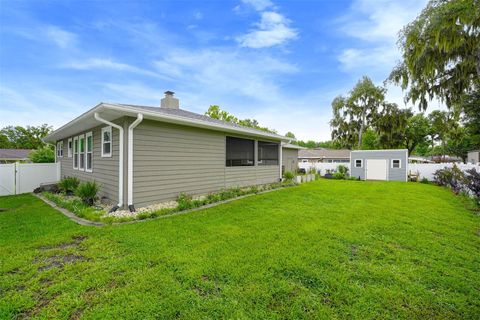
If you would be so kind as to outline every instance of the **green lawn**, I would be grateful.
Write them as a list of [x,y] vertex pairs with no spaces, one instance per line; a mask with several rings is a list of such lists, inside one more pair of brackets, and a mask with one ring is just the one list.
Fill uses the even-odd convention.
[[166,318],[196,319],[217,318],[264,319],[331,318],[478,319],[480,312],[480,217],[465,209],[465,202],[444,188],[416,183],[396,183],[321,180],[299,186],[254,196],[197,212],[163,219],[126,225],[97,228],[79,226],[31,195],[0,198],[0,207],[11,209],[0,214],[0,319],[29,317],[48,318],[128,318],[133,319]]

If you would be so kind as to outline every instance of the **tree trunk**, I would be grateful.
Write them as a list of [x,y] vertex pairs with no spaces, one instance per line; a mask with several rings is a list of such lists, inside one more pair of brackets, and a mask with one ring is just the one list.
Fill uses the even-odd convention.
[[358,149],[362,149],[362,137],[364,129],[365,123],[365,110],[364,110],[361,117],[361,125],[359,133],[358,144]]

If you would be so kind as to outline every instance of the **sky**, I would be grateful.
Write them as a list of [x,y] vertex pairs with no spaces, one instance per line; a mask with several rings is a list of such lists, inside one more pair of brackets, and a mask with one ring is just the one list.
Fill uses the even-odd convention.
[[[183,109],[203,114],[210,105],[217,105],[240,118],[252,118],[283,135],[290,130],[299,140],[330,140],[331,101],[338,95],[347,94],[363,75],[367,75],[380,86],[401,57],[396,43],[400,29],[415,18],[426,4],[426,0],[311,0],[285,1],[263,0],[205,1],[93,1],[20,1],[0,1],[0,127],[11,125],[39,125],[45,123],[57,128],[101,102],[111,102],[158,106],[165,90],[174,91]],[[404,104],[402,90],[390,85],[386,99],[405,107],[419,108]]]

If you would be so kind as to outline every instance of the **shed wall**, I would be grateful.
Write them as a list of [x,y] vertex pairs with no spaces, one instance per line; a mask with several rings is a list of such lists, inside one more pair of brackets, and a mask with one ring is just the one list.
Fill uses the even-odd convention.
[[[366,176],[366,159],[387,159],[387,177],[389,181],[406,181],[406,177],[408,168],[407,154],[406,150],[376,150],[374,151],[352,151],[351,154],[350,170],[351,176],[355,177],[359,177],[361,180],[365,180]],[[392,159],[401,159],[401,168],[392,168]],[[362,168],[355,168],[355,160],[360,159],[364,162],[363,163]]]
[[298,149],[282,148],[283,155],[282,156],[282,165],[284,166],[284,170],[287,171],[294,172],[298,167]]

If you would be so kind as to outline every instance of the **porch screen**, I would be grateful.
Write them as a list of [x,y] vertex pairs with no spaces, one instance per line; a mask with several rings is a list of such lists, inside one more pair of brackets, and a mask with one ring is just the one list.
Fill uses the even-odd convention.
[[268,142],[258,141],[258,165],[278,165],[279,161],[279,154],[278,149],[279,145],[278,143]]
[[226,167],[239,166],[254,166],[254,140],[230,137],[226,137]]

